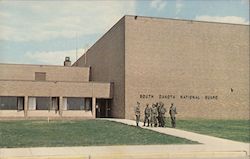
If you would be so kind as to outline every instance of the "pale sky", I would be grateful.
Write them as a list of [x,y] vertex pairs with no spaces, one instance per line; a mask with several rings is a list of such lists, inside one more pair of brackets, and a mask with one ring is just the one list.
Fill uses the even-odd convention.
[[120,19],[125,15],[132,15],[156,17],[194,20],[205,21],[212,21],[239,24],[245,24],[249,25],[249,0],[159,0],[142,0],[138,1],[128,0],[122,0],[118,1],[112,0],[78,1],[80,0],[70,1],[37,1],[33,0],[25,1],[8,1],[2,0],[0,3],[0,63],[43,64],[62,65],[64,60],[65,56],[70,56],[73,63],[76,59],[76,47],[77,49],[78,58]]

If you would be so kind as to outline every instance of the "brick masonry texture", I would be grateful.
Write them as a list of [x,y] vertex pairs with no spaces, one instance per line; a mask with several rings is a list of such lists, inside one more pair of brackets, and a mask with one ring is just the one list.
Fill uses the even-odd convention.
[[113,90],[114,90],[114,94],[112,102],[111,113],[112,117],[123,118],[125,117],[125,90],[124,86],[125,78],[124,73],[125,75],[124,54],[125,49],[124,24],[124,17],[115,25],[100,39],[87,51],[86,55],[81,57],[73,66],[87,66],[91,67],[90,72],[90,78],[92,81],[105,82],[109,81],[114,83]]
[[249,115],[249,25],[241,25],[218,23],[167,19],[143,17],[125,16],[115,25],[87,51],[86,55],[80,58],[73,66],[91,66],[91,79],[95,81],[114,82],[114,96],[112,108],[112,116],[121,118],[134,119],[134,107],[137,101],[142,102],[141,112],[143,112],[146,103],[152,104],[160,101],[164,103],[166,108],[169,108],[171,103],[175,104],[179,113],[178,118],[198,118],[221,119],[248,119]]
[[[112,98],[111,84],[108,82],[93,82],[89,81],[89,67],[68,67],[58,66],[36,65],[3,64],[0,64],[0,96],[19,96],[24,97],[24,111],[10,110],[0,110],[0,117],[62,117],[72,117],[91,118],[95,118],[95,109],[87,112],[83,111],[64,111],[61,109],[63,104],[62,99],[64,97],[83,97],[92,98],[92,107],[95,108],[95,102],[96,98],[108,99]],[[36,110],[28,110],[28,97],[59,97],[60,99],[59,105],[60,111],[52,111],[44,110],[46,111]],[[46,73],[46,81],[35,81],[35,72],[42,72]]]
[[[214,23],[161,19],[140,17],[135,20],[133,16],[126,16],[125,21],[125,98],[126,118],[134,118],[133,107],[137,100],[141,102],[144,107],[146,103],[152,104],[154,102],[162,101],[168,109],[171,103],[175,104],[181,118],[199,118],[248,119],[249,115],[249,26],[245,25],[238,25]],[[181,99],[180,95],[199,96],[200,99]],[[163,98],[159,99],[159,95],[175,95],[175,99],[171,98]],[[139,98],[143,95],[151,94],[155,98]],[[205,96],[217,96],[217,99],[205,99]]]
[[60,66],[40,65],[30,65],[10,64],[0,64],[0,79],[15,80],[35,80],[35,72],[46,72],[46,80],[49,81],[74,81],[85,82],[89,81],[89,68],[87,67],[66,67]]

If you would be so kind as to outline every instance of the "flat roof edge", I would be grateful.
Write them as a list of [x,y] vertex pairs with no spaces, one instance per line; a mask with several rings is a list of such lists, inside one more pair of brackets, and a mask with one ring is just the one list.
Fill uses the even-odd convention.
[[144,16],[136,15],[126,15],[122,17],[137,17],[135,16],[149,19],[157,19],[161,20],[159,19],[165,20],[169,20],[184,21],[192,22],[205,23],[209,23],[220,24],[233,25],[237,25],[250,26],[250,24],[246,24],[230,23],[223,22],[207,21],[196,20],[184,19],[177,19],[173,18],[159,17]]
[[43,67],[56,67],[71,68],[90,68],[86,66],[87,67],[79,67],[69,66],[57,65],[53,65],[39,64],[24,64],[10,63],[0,63],[0,65],[13,65],[28,66]]
[[103,35],[102,33],[101,37],[96,40],[92,46],[91,44],[91,47],[80,57],[72,64],[72,66],[77,67],[79,66],[75,66],[80,59],[86,54],[87,54],[89,50],[91,50],[92,47],[95,46],[98,41],[99,41],[107,34],[118,24],[127,16],[125,14],[123,17],[122,15],[122,19],[121,17],[113,26],[112,24],[112,27],[107,30],[109,31],[106,31]]

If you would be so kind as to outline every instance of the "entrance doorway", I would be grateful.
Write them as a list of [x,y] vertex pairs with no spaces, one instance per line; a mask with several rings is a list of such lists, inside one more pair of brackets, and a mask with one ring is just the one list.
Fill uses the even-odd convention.
[[111,111],[111,99],[96,99],[96,117],[99,118],[106,118],[110,117]]

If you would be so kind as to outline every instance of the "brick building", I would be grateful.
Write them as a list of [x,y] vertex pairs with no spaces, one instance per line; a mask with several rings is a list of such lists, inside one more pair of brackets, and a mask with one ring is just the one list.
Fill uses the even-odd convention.
[[67,67],[69,60],[65,61],[65,66],[30,65],[8,64],[0,64],[1,75],[0,76],[0,117],[24,117],[28,118],[47,117],[59,118],[57,117],[84,118],[95,118],[95,105],[101,104],[108,108],[108,105],[112,97],[112,84],[107,82],[95,82],[89,81],[89,67]]
[[[70,67],[46,66],[8,65],[2,64],[0,70],[4,72],[0,77],[0,93],[1,99],[7,96],[15,96],[17,102],[24,100],[24,112],[15,111],[16,115],[37,116],[39,110],[30,110],[29,103],[35,97],[48,97],[53,109],[53,102],[59,101],[59,116],[74,113],[80,116],[94,116],[102,117],[106,116],[120,118],[134,119],[134,106],[138,100],[141,104],[142,112],[145,105],[162,101],[167,109],[172,102],[177,106],[178,117],[183,118],[241,119],[248,119],[249,115],[249,25],[244,25],[208,22],[143,17],[135,16],[124,16],[106,33],[81,57]],[[83,97],[85,104],[89,101],[92,111],[71,111],[66,109],[67,103],[66,99],[72,97]],[[8,110],[0,110],[0,116],[8,115]],[[48,110],[43,110],[45,114],[49,114]],[[44,77],[46,72],[46,80],[41,81]],[[25,89],[28,93],[22,93]]]
[[183,20],[179,20],[159,18],[154,18],[135,16],[124,16],[87,51],[74,65],[79,67],[84,66],[91,66],[91,80],[107,82],[110,81],[114,82],[114,94],[112,102],[111,114],[113,117],[134,119],[134,107],[137,101],[141,102],[143,108],[147,102],[150,104],[162,101],[168,109],[171,103],[175,104],[179,113],[178,116],[182,118],[221,118],[225,119],[229,118],[244,119],[249,117],[249,25],[243,25]]

